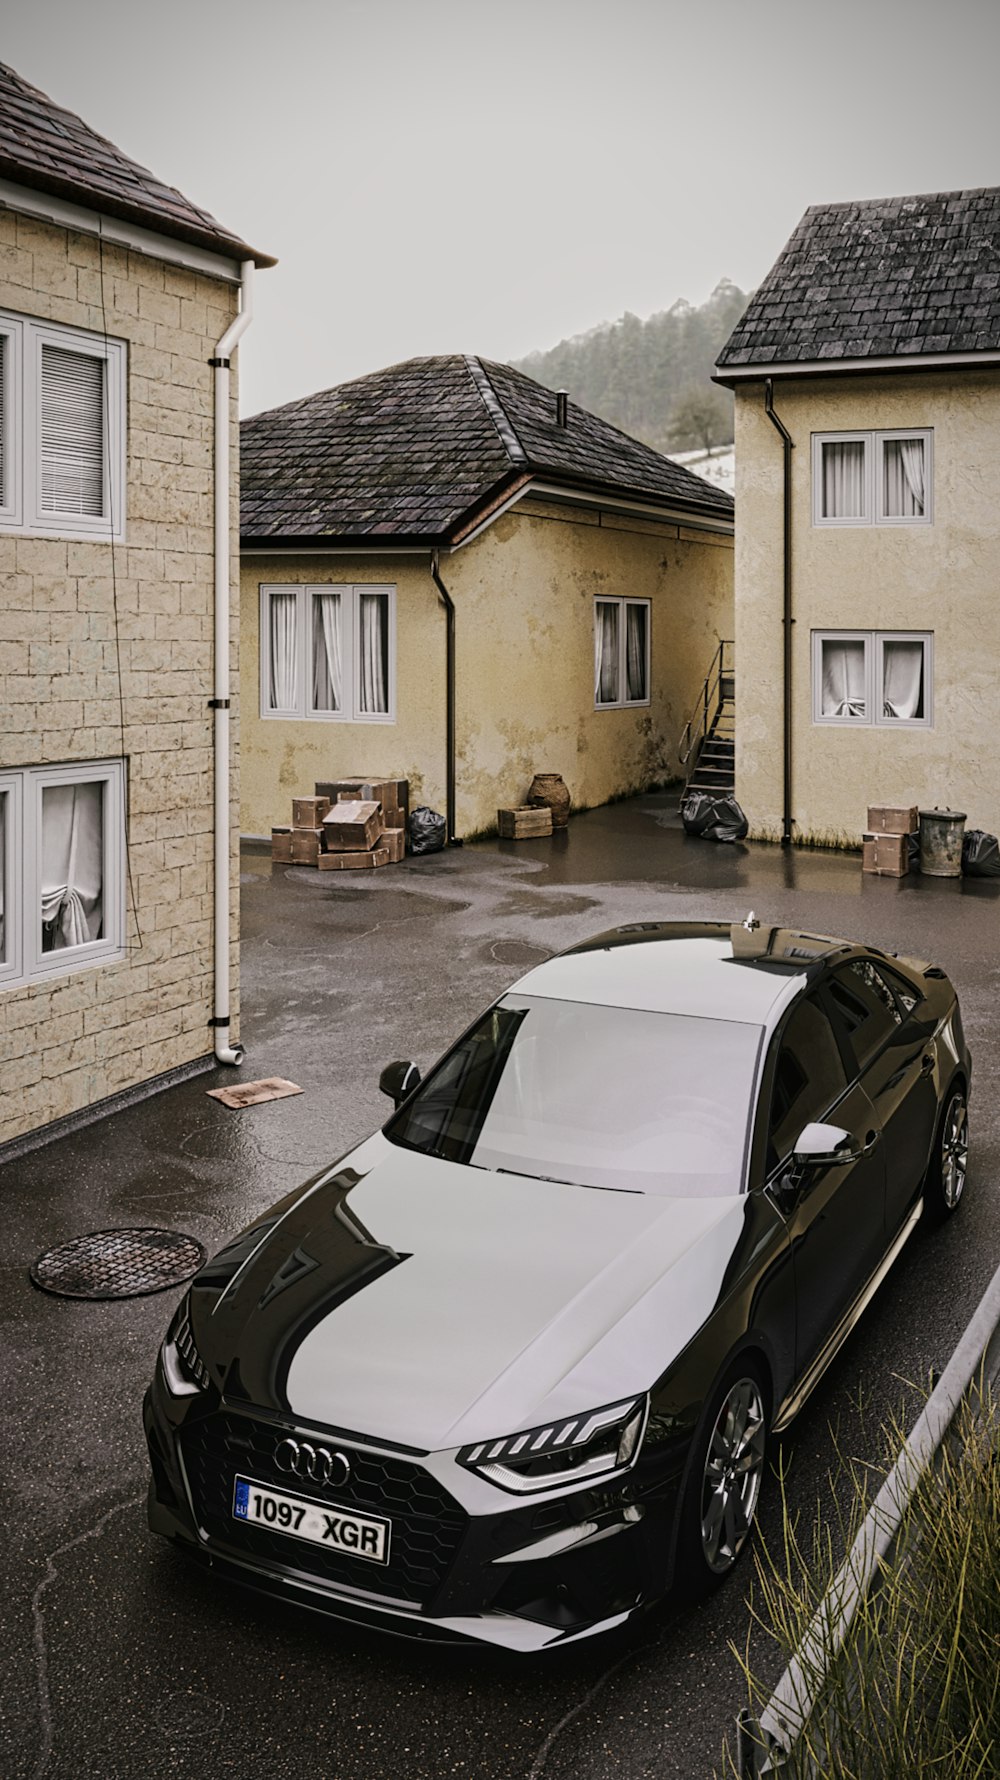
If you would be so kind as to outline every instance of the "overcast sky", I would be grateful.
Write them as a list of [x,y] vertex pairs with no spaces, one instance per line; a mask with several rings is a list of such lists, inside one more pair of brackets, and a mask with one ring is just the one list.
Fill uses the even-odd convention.
[[414,355],[460,351],[508,360],[630,311],[644,317],[682,297],[700,303],[723,275],[748,289],[763,276],[809,203],[1000,183],[996,74],[1000,61],[1000,4],[991,0],[607,0],[149,0],[8,0],[0,57],[280,264],[257,279],[257,318],[240,351],[243,413],[251,413]]

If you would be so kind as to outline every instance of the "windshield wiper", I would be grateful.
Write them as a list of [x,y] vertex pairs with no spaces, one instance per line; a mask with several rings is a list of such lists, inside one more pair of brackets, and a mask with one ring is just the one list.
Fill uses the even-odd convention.
[[539,1174],[499,1166],[493,1172],[515,1175],[524,1178],[544,1181],[553,1184],[564,1184],[588,1190],[597,1190],[641,1194],[642,1190],[611,1186],[599,1183],[590,1183]]

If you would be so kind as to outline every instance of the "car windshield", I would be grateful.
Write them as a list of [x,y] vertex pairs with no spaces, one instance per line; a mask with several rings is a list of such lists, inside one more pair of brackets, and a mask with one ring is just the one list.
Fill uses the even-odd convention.
[[458,1163],[590,1187],[674,1196],[736,1195],[741,1190],[753,1085],[763,1029],[749,1024],[546,999],[508,996],[475,1024],[385,1127],[385,1135],[394,1143]]

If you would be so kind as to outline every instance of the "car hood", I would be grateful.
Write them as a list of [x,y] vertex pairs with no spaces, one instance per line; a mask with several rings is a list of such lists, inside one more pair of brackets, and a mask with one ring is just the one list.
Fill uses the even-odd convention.
[[709,1316],[719,1297],[745,1222],[744,1198],[673,1198],[588,1188],[487,1171],[422,1156],[375,1136],[305,1193],[257,1242],[241,1239],[241,1266],[210,1307],[205,1291],[193,1292],[195,1334],[227,1397],[286,1413],[295,1419],[429,1450],[451,1448],[606,1404],[648,1389]]

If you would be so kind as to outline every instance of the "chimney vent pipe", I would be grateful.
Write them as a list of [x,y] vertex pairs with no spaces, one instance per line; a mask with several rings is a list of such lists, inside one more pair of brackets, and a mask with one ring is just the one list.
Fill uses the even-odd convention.
[[562,428],[566,428],[568,424],[568,393],[564,390],[558,390],[556,394],[556,424]]

